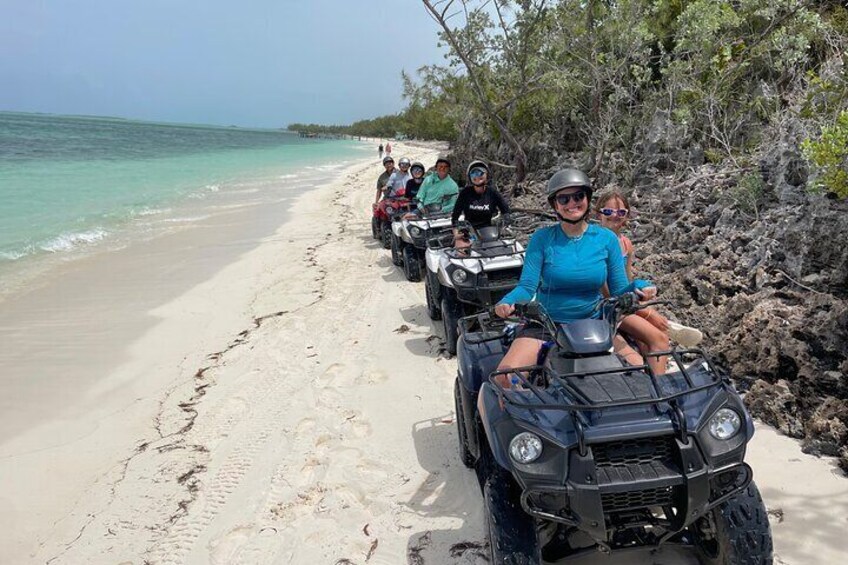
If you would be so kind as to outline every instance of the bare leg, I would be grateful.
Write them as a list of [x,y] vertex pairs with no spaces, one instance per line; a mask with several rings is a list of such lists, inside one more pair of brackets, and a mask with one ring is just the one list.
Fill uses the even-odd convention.
[[[649,352],[668,350],[669,346],[668,335],[660,330],[648,321],[638,316],[631,315],[625,317],[619,326],[619,330],[633,337],[638,341],[643,343],[647,349],[642,351],[643,356]],[[657,375],[665,374],[667,366],[667,356],[660,357],[648,357],[647,363]]]
[[[544,342],[540,340],[532,338],[517,338],[513,342],[508,351],[498,366],[498,370],[506,370],[511,368],[535,365],[537,361],[540,350]],[[499,379],[503,387],[510,387],[507,375],[501,375]]]
[[640,354],[630,346],[624,338],[617,334],[614,336],[614,351],[626,361],[629,365],[640,365],[644,364],[644,361]]

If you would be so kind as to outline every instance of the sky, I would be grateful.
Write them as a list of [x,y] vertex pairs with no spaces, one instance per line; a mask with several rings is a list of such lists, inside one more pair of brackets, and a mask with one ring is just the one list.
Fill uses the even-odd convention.
[[340,124],[397,112],[403,108],[401,70],[411,73],[423,65],[443,62],[444,50],[437,47],[437,29],[420,0],[79,0],[0,0],[0,110],[113,116],[158,121],[265,127],[281,127],[293,122]]

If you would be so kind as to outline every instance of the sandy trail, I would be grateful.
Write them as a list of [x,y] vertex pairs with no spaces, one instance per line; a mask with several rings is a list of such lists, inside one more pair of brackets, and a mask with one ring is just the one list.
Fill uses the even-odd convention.
[[[231,342],[217,351],[211,351],[188,379],[163,399],[149,436],[92,494],[58,534],[34,553],[34,562],[66,563],[281,564],[487,564],[482,503],[475,475],[463,467],[457,455],[452,393],[456,362],[441,355],[441,333],[427,317],[422,284],[406,282],[385,251],[372,239],[367,221],[379,164],[351,169],[340,182],[310,193],[293,204],[292,219],[264,247],[261,260],[268,263],[262,286],[250,305],[255,323],[234,330]],[[848,546],[841,532],[848,516],[848,483],[829,462],[802,455],[795,442],[762,429],[752,446],[750,460],[766,500],[776,511],[773,524],[779,564],[839,563]],[[687,553],[665,550],[656,554],[614,558],[590,556],[574,563],[643,564],[696,563]],[[434,151],[400,145],[393,154],[413,156],[427,163],[434,161]],[[838,525],[814,527],[826,516]]]

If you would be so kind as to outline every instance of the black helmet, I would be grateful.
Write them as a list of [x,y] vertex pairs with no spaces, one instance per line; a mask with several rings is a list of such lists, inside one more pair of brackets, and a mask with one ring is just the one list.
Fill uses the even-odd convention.
[[414,168],[420,168],[422,172],[426,172],[426,169],[424,165],[419,161],[415,161],[411,163],[410,170],[410,174]]
[[469,164],[466,170],[466,177],[470,179],[470,173],[472,169],[477,168],[484,169],[488,175],[489,173],[489,168],[486,162],[482,160],[478,159],[473,159]]
[[388,156],[388,155],[384,157],[382,161],[383,165],[384,165],[389,162],[390,162],[394,163],[394,159],[390,156]]
[[591,200],[592,194],[592,188],[591,183],[587,175],[578,169],[570,168],[566,168],[555,173],[548,182],[546,190],[546,197],[549,203],[553,204],[553,199],[557,192],[565,188],[570,188],[579,187],[584,188],[587,193],[587,200]]

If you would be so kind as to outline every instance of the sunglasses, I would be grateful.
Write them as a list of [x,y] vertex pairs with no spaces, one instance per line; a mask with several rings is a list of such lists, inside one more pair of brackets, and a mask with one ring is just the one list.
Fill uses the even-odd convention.
[[403,167],[409,167],[409,164],[407,163],[402,163],[398,166]]
[[414,176],[416,173],[420,174],[424,174],[425,170],[419,167],[413,167],[411,170],[411,172]]
[[600,213],[608,217],[612,216],[616,216],[620,218],[624,218],[628,215],[629,211],[627,208],[623,209],[601,208]]
[[586,197],[586,192],[582,190],[574,193],[561,194],[557,194],[555,198],[557,204],[564,206],[572,201],[576,203],[582,202]]

